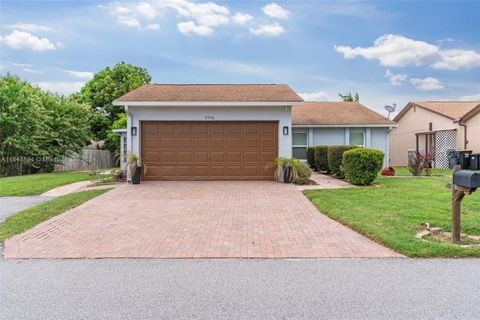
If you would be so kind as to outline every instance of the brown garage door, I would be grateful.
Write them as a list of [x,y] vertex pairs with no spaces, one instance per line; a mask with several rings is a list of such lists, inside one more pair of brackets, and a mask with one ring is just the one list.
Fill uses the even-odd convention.
[[147,166],[146,174],[142,175],[144,180],[273,180],[273,169],[266,167],[277,156],[278,144],[278,129],[277,122],[251,121],[212,121],[143,121],[141,135],[141,152],[142,160]]

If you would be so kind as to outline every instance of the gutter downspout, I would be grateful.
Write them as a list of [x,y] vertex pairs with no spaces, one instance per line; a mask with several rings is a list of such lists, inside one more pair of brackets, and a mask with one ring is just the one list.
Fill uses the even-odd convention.
[[469,141],[468,142],[467,133],[467,125],[460,122],[462,121],[459,121],[459,122],[459,126],[462,126],[464,129],[464,150],[467,150],[467,146]]

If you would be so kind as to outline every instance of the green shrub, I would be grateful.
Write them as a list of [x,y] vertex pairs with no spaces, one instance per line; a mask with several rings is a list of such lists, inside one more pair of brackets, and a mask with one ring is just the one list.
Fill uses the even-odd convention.
[[384,157],[384,153],[378,150],[359,148],[361,149],[350,150],[343,153],[343,170],[346,178],[354,185],[370,185],[377,177],[382,168]]
[[297,172],[296,178],[292,181],[296,184],[305,184],[311,176],[312,172],[312,171],[308,166],[303,163],[299,161],[298,161],[295,166],[296,174]]
[[328,146],[327,151],[328,166],[330,171],[331,172],[335,174],[338,178],[343,178],[345,177],[343,173],[342,166],[342,157],[344,152],[353,149],[358,148],[357,146],[343,145],[341,146]]
[[316,170],[315,159],[315,155],[314,157],[315,151],[315,147],[308,147],[307,150],[307,161],[309,166],[314,170]]
[[315,149],[314,155],[315,161],[315,166],[317,171],[327,172],[331,172],[328,164],[327,151],[328,146],[316,146]]

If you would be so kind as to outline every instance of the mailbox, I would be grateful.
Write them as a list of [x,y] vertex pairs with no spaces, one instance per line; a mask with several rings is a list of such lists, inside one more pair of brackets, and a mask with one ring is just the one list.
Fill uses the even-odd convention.
[[465,170],[461,170],[456,172],[455,172],[453,176],[453,183],[456,185],[468,188],[479,188],[480,186],[480,173],[478,172]]

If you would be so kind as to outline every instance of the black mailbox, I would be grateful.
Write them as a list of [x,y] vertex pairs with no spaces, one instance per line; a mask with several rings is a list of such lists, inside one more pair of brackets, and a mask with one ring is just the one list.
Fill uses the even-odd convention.
[[456,185],[462,186],[468,188],[479,188],[480,186],[480,173],[478,172],[465,170],[462,170],[455,172],[453,176],[453,183]]

